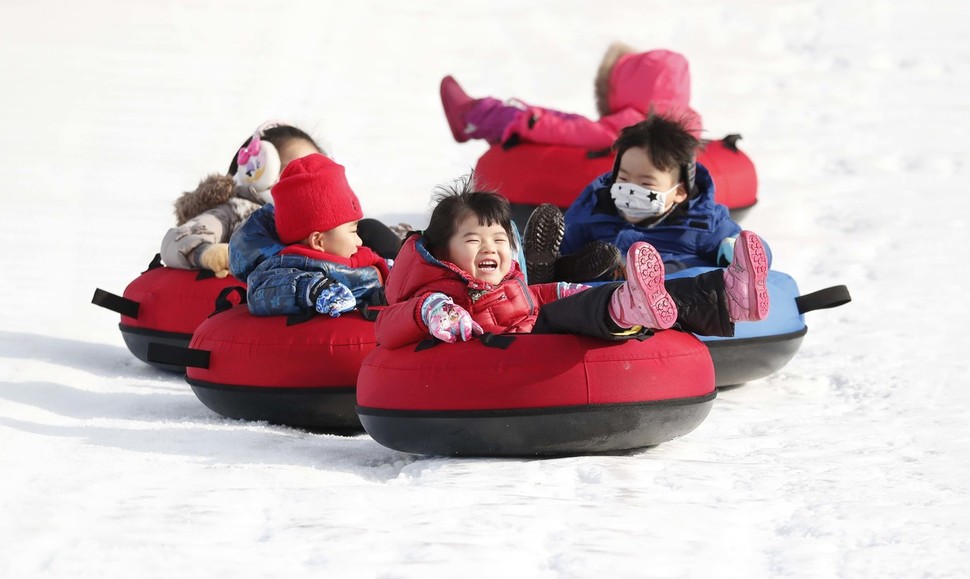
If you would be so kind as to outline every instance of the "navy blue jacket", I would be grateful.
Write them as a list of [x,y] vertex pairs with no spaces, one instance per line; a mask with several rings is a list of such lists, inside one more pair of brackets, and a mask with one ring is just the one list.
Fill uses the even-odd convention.
[[565,236],[560,250],[564,254],[574,253],[590,242],[598,240],[613,243],[625,255],[630,246],[637,241],[646,241],[655,247],[661,255],[669,271],[698,266],[716,266],[719,245],[725,238],[736,236],[741,232],[741,227],[731,219],[727,207],[714,202],[714,184],[707,169],[698,163],[696,174],[697,196],[687,202],[686,206],[675,210],[665,220],[651,227],[644,227],[628,222],[619,214],[610,196],[611,173],[604,173],[586,187],[565,213]]

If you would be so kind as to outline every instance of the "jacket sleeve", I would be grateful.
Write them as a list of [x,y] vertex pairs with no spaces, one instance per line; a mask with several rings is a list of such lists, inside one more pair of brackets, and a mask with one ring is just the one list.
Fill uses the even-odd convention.
[[429,292],[384,308],[380,313],[375,323],[375,332],[377,344],[389,349],[393,349],[417,343],[430,337],[428,329],[420,318],[420,311],[421,305]]
[[593,196],[598,184],[602,178],[600,177],[588,185],[566,211],[564,215],[565,224],[563,241],[560,246],[560,253],[565,255],[577,252],[588,243],[593,240],[586,222],[595,204]]
[[739,224],[732,220],[726,206],[719,204],[715,204],[712,217],[713,223],[713,231],[707,238],[707,242],[704,246],[699,248],[700,257],[713,264],[717,264],[717,256],[720,244],[725,238],[738,236],[742,229]]
[[503,143],[515,133],[524,141],[541,144],[573,146],[595,149],[603,149],[611,146],[617,135],[610,127],[577,114],[569,114],[531,106],[524,114],[518,115],[515,120],[504,130]]
[[279,240],[275,225],[275,213],[273,204],[267,204],[252,213],[249,217],[229,239],[229,248],[230,272],[238,279],[245,280],[264,261],[278,254],[285,247]]
[[309,271],[280,265],[278,261],[266,261],[247,278],[247,301],[250,312],[258,316],[285,315],[298,314],[315,307],[310,298],[311,290],[318,284],[328,279],[324,273],[317,271]]
[[181,269],[200,269],[198,258],[201,253],[212,244],[229,242],[232,220],[232,210],[227,203],[200,214],[181,225],[177,227],[169,229],[163,238],[160,251],[165,266]]
[[555,282],[551,283],[547,283],[534,285],[529,285],[529,290],[537,304],[540,307],[550,302],[555,301],[559,298],[557,288],[560,282]]

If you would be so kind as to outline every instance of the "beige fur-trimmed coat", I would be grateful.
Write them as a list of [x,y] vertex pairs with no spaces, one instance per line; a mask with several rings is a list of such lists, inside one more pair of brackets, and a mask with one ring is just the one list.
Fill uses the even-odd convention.
[[177,226],[168,230],[161,243],[161,258],[167,266],[182,269],[200,269],[198,259],[202,252],[212,244],[227,243],[232,234],[250,215],[265,203],[247,188],[237,186],[230,176],[214,174],[203,179],[195,190],[183,193],[174,203]]

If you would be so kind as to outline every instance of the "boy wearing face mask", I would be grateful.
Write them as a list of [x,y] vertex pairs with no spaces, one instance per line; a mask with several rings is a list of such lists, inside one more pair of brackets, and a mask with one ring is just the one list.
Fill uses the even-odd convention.
[[[735,242],[742,228],[731,219],[727,208],[714,202],[714,184],[708,171],[695,160],[699,141],[678,122],[670,118],[654,115],[644,121],[625,128],[613,145],[616,155],[613,170],[599,177],[586,187],[565,213],[565,231],[560,250],[563,255],[575,253],[591,242],[606,242],[615,245],[623,255],[634,242],[645,241],[655,247],[661,255],[668,273],[693,266],[725,266],[731,262]],[[558,276],[569,280],[568,272],[557,266]]]

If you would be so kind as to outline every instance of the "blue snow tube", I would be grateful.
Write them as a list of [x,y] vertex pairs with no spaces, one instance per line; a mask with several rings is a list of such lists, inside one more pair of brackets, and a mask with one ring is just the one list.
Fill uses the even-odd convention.
[[[735,324],[735,335],[731,337],[697,336],[709,349],[715,367],[715,382],[717,387],[733,386],[765,377],[781,369],[794,357],[807,331],[803,315],[809,311],[840,306],[852,300],[845,285],[834,286],[802,296],[793,278],[787,274],[772,269],[769,273],[767,281],[771,304],[769,315],[766,319],[758,322],[739,322]],[[696,276],[716,268],[710,267],[693,267],[669,274],[666,279]]]

